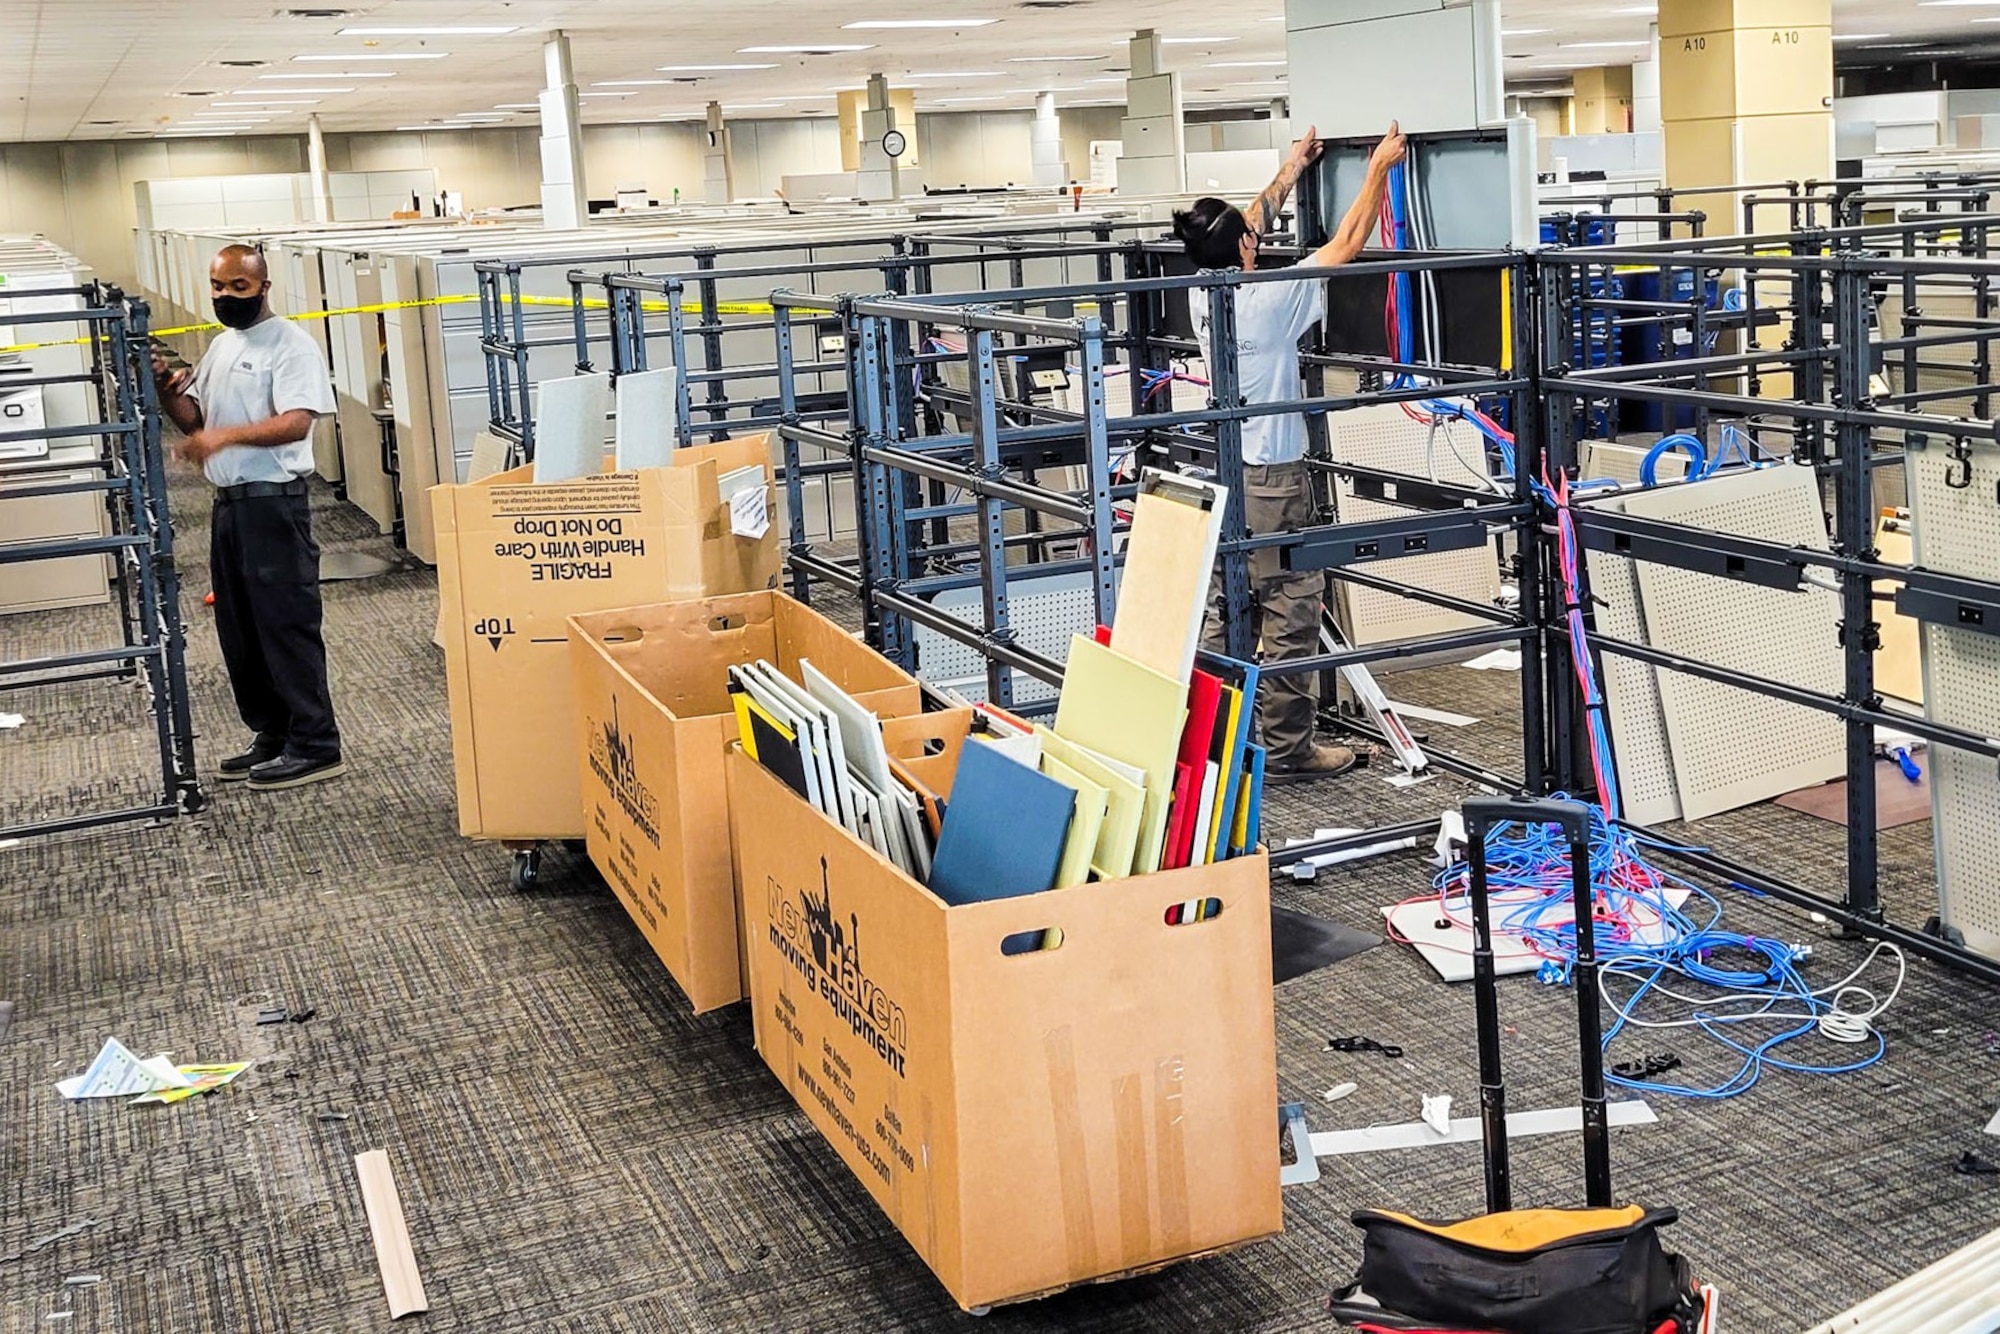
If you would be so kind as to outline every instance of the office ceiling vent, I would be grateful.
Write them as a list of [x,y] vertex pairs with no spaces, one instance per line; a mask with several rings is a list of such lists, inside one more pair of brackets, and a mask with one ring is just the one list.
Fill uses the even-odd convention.
[[186,90],[177,92],[175,95],[188,98],[211,98],[219,95],[215,90]]
[[351,17],[355,11],[341,8],[295,8],[276,11],[273,17],[307,20],[341,19]]
[[1034,10],[1060,10],[1087,4],[1090,0],[1022,0],[1019,8]]
[[232,68],[256,68],[265,66],[268,62],[263,60],[253,59],[235,59],[218,61],[219,65]]

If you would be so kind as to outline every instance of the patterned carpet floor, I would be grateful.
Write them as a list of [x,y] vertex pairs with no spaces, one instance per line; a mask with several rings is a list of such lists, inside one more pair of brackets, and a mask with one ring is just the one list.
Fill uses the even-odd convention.
[[[478,1331],[1272,1331],[1329,1327],[1321,1304],[1359,1255],[1349,1211],[1364,1204],[1455,1216],[1480,1207],[1480,1152],[1470,1145],[1324,1159],[1320,1182],[1289,1191],[1283,1237],[1217,1258],[972,1319],[962,1315],[760,1063],[742,1006],[697,1019],[615,901],[577,859],[558,849],[534,892],[509,890],[504,853],[457,837],[433,574],[411,569],[326,589],[334,684],[352,774],[289,796],[215,787],[199,817],[26,842],[0,851],[0,999],[16,1006],[0,1057],[0,1330],[249,1334],[379,1329],[389,1325],[351,1156],[378,1147],[391,1156],[431,1306],[421,1328]],[[1994,990],[1917,961],[1884,1027],[1889,1055],[1867,1071],[1836,1077],[1773,1073],[1747,1095],[1720,1102],[1654,1098],[1659,1124],[1614,1133],[1619,1195],[1683,1210],[1669,1239],[1725,1290],[1729,1334],[1796,1332],[2000,1225],[2000,1179],[1955,1174],[1960,1152],[2000,1150],[1980,1129],[2000,1102]],[[1426,1091],[1477,1102],[1470,992],[1445,985],[1411,952],[1384,946],[1282,985],[1277,998],[1281,1095],[1310,1104],[1316,1130],[1414,1120]],[[26,725],[0,737],[0,821],[149,799],[150,733],[130,687],[99,683],[12,693]],[[108,1036],[183,1060],[255,1059],[233,1088],[172,1108],[64,1102],[51,1085],[81,1068]],[[1564,1105],[1577,1090],[1571,993],[1517,979],[1503,989],[1510,1100],[1520,1109]],[[1518,747],[1518,677],[1442,666],[1388,677],[1396,698],[1480,717],[1474,728],[1431,727],[1435,740],[1505,767]],[[1368,771],[1273,796],[1270,835],[1434,816],[1469,791],[1454,779],[1398,790]],[[1765,805],[1702,823],[1687,836],[1836,892],[1841,831]],[[177,489],[203,771],[242,740],[203,606],[207,514],[199,484]],[[1278,902],[1358,928],[1380,928],[1380,906],[1423,892],[1429,871],[1409,854],[1276,882]],[[1837,979],[1866,954],[1780,906],[1724,891],[1735,927],[1816,944],[1815,979]],[[1557,1136],[1521,1142],[1514,1159],[1518,1203],[1579,1202],[1578,1140]],[[1932,889],[1927,823],[1884,834],[1885,896],[1898,918],[1922,921]],[[102,641],[116,632],[108,612],[46,613],[0,621],[9,657]],[[317,515],[328,547],[384,551],[358,513],[322,494]],[[1401,1045],[1403,1060],[1325,1052],[1325,1039],[1353,1033]],[[1675,1038],[1691,1079],[1726,1073],[1715,1048]],[[314,1009],[309,1023],[257,1026],[259,1005]],[[26,1244],[87,1219],[94,1225],[14,1259]],[[1350,1079],[1360,1091],[1333,1107],[1319,1093]]]

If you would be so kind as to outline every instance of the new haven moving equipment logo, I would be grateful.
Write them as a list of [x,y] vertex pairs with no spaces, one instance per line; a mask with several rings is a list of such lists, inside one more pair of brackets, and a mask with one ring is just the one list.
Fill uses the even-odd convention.
[[822,883],[818,892],[801,891],[795,901],[773,877],[767,883],[770,942],[832,1009],[899,1077],[904,1077],[908,1035],[905,1013],[865,972],[860,959],[858,919],[850,913],[844,926],[837,920],[831,904],[826,859],[820,859]]
[[590,736],[590,765],[593,773],[610,791],[625,814],[656,849],[662,845],[657,820],[657,803],[652,793],[638,781],[633,743],[630,737],[621,731],[617,714],[617,699],[613,697],[612,717]]

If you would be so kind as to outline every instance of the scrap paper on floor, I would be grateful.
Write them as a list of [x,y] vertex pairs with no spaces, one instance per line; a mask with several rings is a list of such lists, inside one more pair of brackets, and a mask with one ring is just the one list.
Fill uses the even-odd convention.
[[141,1059],[115,1038],[109,1038],[83,1074],[59,1081],[56,1088],[63,1097],[73,1100],[109,1097],[122,1097],[190,1086],[191,1082],[164,1055]]
[[1469,669],[1483,671],[1492,670],[1519,671],[1521,666],[1521,652],[1516,649],[1500,648],[1458,665]]
[[133,1099],[133,1103],[152,1103],[173,1104],[227,1085],[254,1063],[249,1061],[185,1065],[177,1067],[178,1073],[188,1081],[186,1086],[155,1090]]

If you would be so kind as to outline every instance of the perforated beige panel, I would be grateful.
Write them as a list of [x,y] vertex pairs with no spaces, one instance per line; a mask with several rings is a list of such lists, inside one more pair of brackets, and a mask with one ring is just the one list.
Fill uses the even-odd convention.
[[[1630,658],[1608,653],[1601,656],[1600,680],[1606,700],[1624,818],[1644,825],[1679,820],[1681,811],[1668,736],[1653,666]],[[1629,559],[1592,551],[1585,556],[1591,591],[1597,601],[1595,625],[1607,636],[1644,644],[1648,641],[1636,570]],[[1622,513],[1623,502],[1609,502],[1603,507]]]
[[[1627,486],[1639,486],[1643,461],[1652,446],[1627,444],[1598,440],[1583,441],[1582,477],[1587,480],[1609,478]],[[1672,450],[1662,455],[1655,465],[1655,479],[1661,482],[1680,481],[1685,475],[1690,456],[1683,450]]]
[[[1009,580],[1009,624],[1022,647],[1060,662],[1066,662],[1072,636],[1088,632],[1096,622],[1095,596],[1088,572]],[[954,689],[979,702],[987,698],[986,659],[979,651],[924,625],[914,624],[911,631],[918,650],[917,676],[930,684]],[[931,600],[934,608],[977,627],[984,624],[983,590],[974,587],[944,591]],[[1054,699],[1056,688],[1021,671],[1012,671],[1015,703],[1027,704]]]
[[[1396,404],[1331,413],[1326,417],[1331,455],[1335,460],[1465,486],[1480,486],[1487,477],[1483,440],[1475,429],[1462,423],[1433,432],[1429,426],[1409,418]],[[1476,618],[1384,592],[1339,582],[1341,618],[1349,638],[1359,646],[1450,632],[1484,624]],[[1364,570],[1368,574],[1487,605],[1497,602],[1500,582],[1496,551],[1491,543],[1473,549],[1369,563]],[[1355,497],[1351,480],[1339,479],[1335,503],[1342,523],[1410,516],[1410,508]]]
[[[1603,656],[1600,679],[1609,711],[1615,764],[1625,818],[1647,825],[1679,820],[1681,812],[1666,727],[1653,666],[1616,655]],[[1603,553],[1586,554],[1592,592],[1599,601],[1594,622],[1605,635],[1648,644],[1636,572],[1629,560]],[[1587,479],[1609,478],[1628,486],[1638,486],[1641,466],[1650,446],[1593,440],[1583,442],[1582,476]],[[1662,481],[1679,481],[1685,474],[1689,456],[1674,450],[1659,458],[1654,474]],[[1607,503],[1604,508],[1622,513],[1623,501]]]
[[[1959,929],[1971,947],[2000,958],[2000,769],[1993,760],[1949,747],[1931,747],[1931,775],[1941,920]],[[2000,571],[2000,449],[1990,444],[1972,445],[1972,479],[1965,489],[1945,486],[1947,454],[1940,446],[1911,452],[1906,463],[1916,565],[1942,572],[1991,579]],[[1969,630],[1930,624],[1922,636],[1926,716],[1986,736],[2000,736],[2000,638]]]
[[[1656,671],[1683,818],[1691,821],[1836,778],[1844,772],[1844,739],[1840,724],[1828,714],[1671,670]],[[1717,666],[1836,695],[1844,681],[1836,631],[1838,608],[1834,595],[1821,589],[1779,590],[1641,561],[1637,567],[1648,639],[1656,647]],[[1787,465],[1716,477],[1694,485],[1634,493],[1624,501],[1628,514],[1823,551],[1829,547],[1825,519],[1812,470]]]

